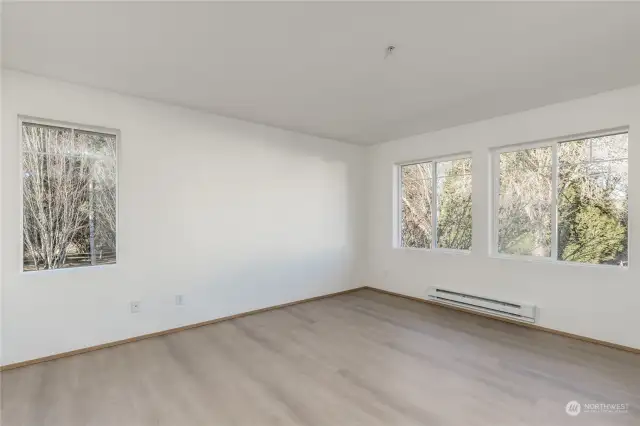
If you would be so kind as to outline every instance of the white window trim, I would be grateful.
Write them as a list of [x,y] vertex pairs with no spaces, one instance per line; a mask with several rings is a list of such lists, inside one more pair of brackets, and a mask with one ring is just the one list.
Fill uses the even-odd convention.
[[[121,132],[117,129],[98,126],[93,126],[70,122],[47,119],[25,115],[18,115],[18,145],[19,179],[18,179],[20,199],[19,204],[20,208],[19,247],[18,265],[20,274],[36,274],[40,275],[45,274],[76,273],[80,271],[90,271],[100,270],[106,268],[117,268],[119,263],[120,254],[119,245],[120,247],[119,206],[120,189],[119,186],[119,168],[120,146]],[[105,134],[115,136],[116,152],[115,163],[116,175],[116,262],[112,264],[89,265],[78,267],[50,269],[44,269],[33,271],[24,271],[24,189],[23,180],[24,176],[23,159],[23,136],[22,129],[23,123],[28,123],[45,126],[70,129],[73,135],[75,131],[81,131]]]
[[[491,149],[491,188],[492,193],[491,214],[491,232],[490,257],[496,259],[548,263],[573,266],[625,270],[629,270],[629,258],[627,266],[573,262],[558,259],[557,243],[557,189],[558,167],[557,148],[559,144],[584,139],[601,137],[629,133],[629,126],[623,126],[602,130],[577,134],[534,142],[513,144]],[[552,151],[552,180],[551,221],[551,253],[550,257],[542,256],[519,255],[504,253],[499,253],[498,248],[499,230],[498,217],[500,181],[499,183],[500,169],[499,162],[500,154],[544,147],[550,147]],[[631,235],[629,223],[626,235]]]
[[[472,159],[473,157],[471,152],[467,151],[453,154],[395,163],[395,173],[397,178],[396,187],[396,194],[393,205],[397,213],[397,218],[394,227],[397,234],[394,238],[393,245],[393,249],[426,252],[434,252],[443,254],[466,255],[471,254],[471,249],[461,249],[437,247],[437,208],[438,204],[437,195],[437,163],[465,159]],[[402,167],[405,166],[427,163],[432,163],[432,192],[434,199],[431,221],[432,229],[432,235],[431,246],[427,248],[411,247],[402,246],[402,223],[403,219],[402,208]],[[472,224],[472,233],[473,231],[473,222]]]

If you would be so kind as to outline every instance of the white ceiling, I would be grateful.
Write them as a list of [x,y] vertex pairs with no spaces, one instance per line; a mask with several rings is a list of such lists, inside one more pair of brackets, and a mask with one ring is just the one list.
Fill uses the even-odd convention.
[[[3,60],[4,66],[73,82],[206,110],[227,116],[355,143],[371,144],[640,83],[640,3],[503,3],[271,3],[89,2],[45,3],[22,2],[3,4],[2,23]],[[385,49],[390,43],[398,46],[393,55],[384,60]]]

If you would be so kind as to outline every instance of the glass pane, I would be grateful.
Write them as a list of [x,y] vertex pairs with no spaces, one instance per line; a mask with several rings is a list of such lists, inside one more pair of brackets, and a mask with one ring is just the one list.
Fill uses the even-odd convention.
[[39,125],[30,123],[23,123],[22,128],[22,150],[25,152],[35,152],[55,154],[64,153],[68,151],[73,151],[73,141],[71,137],[72,133],[70,129],[57,127]]
[[[104,160],[97,160],[93,162],[92,172],[93,178],[93,192],[90,196],[90,203],[93,214],[90,215],[90,230],[89,239],[93,234],[94,240],[95,263],[100,264],[115,263],[116,255],[116,169],[114,160],[106,159]],[[91,227],[93,221],[93,230]]]
[[500,154],[500,187],[498,213],[498,249],[499,253],[535,256],[550,256],[551,250],[552,151],[551,147],[541,147]]
[[114,135],[82,131],[75,131],[75,145],[77,148],[79,153],[84,155],[116,158],[116,139]]
[[448,177],[456,175],[471,175],[471,158],[465,158],[463,159],[447,161],[437,162],[437,177],[440,178]]
[[439,162],[436,167],[438,176],[437,189],[437,199],[438,203],[437,214],[437,246],[443,248],[470,250],[472,241],[472,211],[471,158]]
[[622,134],[612,135],[587,139],[586,141],[591,143],[591,150],[592,160],[603,160],[628,159],[628,136],[627,132]]
[[23,250],[23,270],[55,269],[115,262],[116,184],[115,136],[77,132],[73,138],[71,130],[25,123],[22,128],[23,142],[23,231],[24,243]]
[[626,266],[628,262],[628,169],[628,134],[623,134],[568,142],[559,144],[558,197],[558,257],[562,260],[598,264],[613,264]]
[[24,248],[24,270],[51,269],[74,266],[73,255],[87,238],[87,208],[90,168],[88,159],[81,157],[68,157],[61,155],[51,155],[32,152],[23,152],[23,226]]
[[432,239],[432,185],[432,162],[412,165],[401,166],[402,189],[401,210],[402,215],[401,234],[401,243],[403,247],[430,248]]

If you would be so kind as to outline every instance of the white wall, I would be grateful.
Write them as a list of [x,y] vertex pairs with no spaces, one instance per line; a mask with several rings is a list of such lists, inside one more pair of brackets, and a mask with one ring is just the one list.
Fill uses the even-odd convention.
[[[541,326],[640,348],[640,272],[634,253],[640,253],[640,231],[630,230],[631,268],[624,269],[496,259],[489,256],[489,148],[627,125],[630,125],[630,224],[640,223],[640,170],[632,165],[640,161],[640,86],[375,146],[367,149],[143,100],[4,70],[2,74],[2,144],[0,149],[2,285],[2,364],[8,364],[368,284],[412,296],[423,297],[428,286],[437,285],[537,304],[541,309]],[[20,186],[17,114],[119,129],[121,133],[119,160],[119,258],[116,266],[20,273]],[[393,164],[398,162],[432,157],[472,150],[474,161],[474,249],[468,256],[393,248]],[[142,299],[142,313],[129,314],[129,301]],[[184,294],[186,306],[177,309],[173,303],[175,294]]]
[[[3,266],[2,274],[3,342],[2,364],[8,364],[342,290],[360,286],[360,254],[364,254],[362,215],[364,187],[363,148],[189,110],[5,70],[2,76],[2,238]],[[21,273],[20,218],[21,182],[19,168],[18,114],[118,129],[121,133],[119,157],[119,195],[118,264],[113,266]],[[128,302],[141,299],[142,313],[130,314]],[[184,295],[186,306],[178,308],[173,304],[176,293]]]
[[[370,148],[369,193],[368,274],[367,281],[371,286],[425,299],[428,286],[437,285],[473,293],[532,303],[539,305],[541,326],[633,347],[640,348],[640,227],[640,192],[640,86],[606,93],[591,97],[391,142]],[[630,166],[629,170],[630,266],[628,270],[612,267],[592,266],[496,259],[489,256],[490,190],[489,148],[611,128],[630,125],[629,142]],[[473,251],[467,255],[447,254],[429,251],[393,248],[393,217],[394,209],[393,172],[395,163],[439,156],[471,150],[473,157]]]
[[[2,276],[3,264],[2,245],[0,242],[0,365],[1,363],[3,350],[2,339],[2,334],[1,330],[3,329],[2,289]],[[2,237],[1,229],[2,225],[3,197],[1,196],[3,167],[1,160],[2,156],[1,144],[0,147],[0,241]],[[1,47],[0,48],[0,95],[2,94],[2,76],[3,72]],[[2,20],[3,2],[0,2],[0,47],[2,44],[1,40],[2,28]],[[0,136],[2,133],[3,124],[2,121],[2,100],[0,96]],[[1,378],[0,376],[0,398],[1,396]],[[0,416],[2,409],[0,406]],[[1,142],[1,135],[0,140]]]

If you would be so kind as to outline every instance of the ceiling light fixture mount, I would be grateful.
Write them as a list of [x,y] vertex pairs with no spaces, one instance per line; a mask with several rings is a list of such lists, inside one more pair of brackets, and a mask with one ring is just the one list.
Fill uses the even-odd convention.
[[386,59],[391,55],[392,55],[396,48],[397,47],[393,45],[389,45],[386,49],[384,59]]

